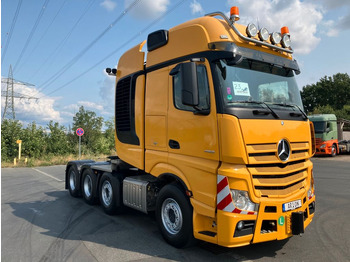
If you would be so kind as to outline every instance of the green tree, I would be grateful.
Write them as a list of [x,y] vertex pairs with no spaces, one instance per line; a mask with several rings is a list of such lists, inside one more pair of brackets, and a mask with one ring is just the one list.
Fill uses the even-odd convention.
[[331,78],[326,76],[320,79],[316,84],[308,85],[302,88],[301,95],[303,101],[304,107],[307,113],[313,112],[315,108],[324,107],[328,105],[335,110],[342,110],[345,105],[350,105],[350,78],[348,74],[339,73],[332,76]]
[[39,158],[47,154],[46,148],[47,149],[46,139],[46,135],[43,128],[41,127],[37,127],[37,126],[34,120],[31,124],[28,124],[27,128],[23,129],[23,141],[22,146],[23,154],[30,157]]
[[116,119],[112,118],[109,120],[105,121],[106,130],[105,131],[104,135],[106,139],[108,148],[109,153],[108,151],[107,155],[108,154],[112,151],[115,150],[115,120]]
[[57,122],[50,121],[48,125],[49,133],[46,137],[47,148],[47,152],[56,155],[65,155],[71,152],[72,152],[70,143],[68,137],[66,133],[66,129],[64,126],[60,126]]
[[312,113],[315,114],[335,114],[335,110],[329,105],[325,105],[327,106],[320,106],[316,107]]
[[[82,143],[82,149],[89,152],[92,153],[100,153],[101,148],[100,147],[101,140],[102,134],[101,130],[103,125],[103,117],[98,117],[95,112],[91,111],[85,110],[83,106],[81,106],[76,114],[73,118],[73,131],[79,128],[84,128],[84,134],[81,139]],[[79,136],[75,135],[77,142]]]
[[20,139],[23,139],[22,125],[18,120],[14,120],[4,119],[1,125],[1,161],[12,161],[18,154],[18,144],[15,142]]

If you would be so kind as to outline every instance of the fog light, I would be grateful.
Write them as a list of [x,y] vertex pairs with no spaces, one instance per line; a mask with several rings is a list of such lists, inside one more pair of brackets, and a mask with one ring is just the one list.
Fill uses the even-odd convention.
[[243,221],[239,221],[237,225],[237,229],[240,230],[242,230],[243,229],[245,224],[244,223]]

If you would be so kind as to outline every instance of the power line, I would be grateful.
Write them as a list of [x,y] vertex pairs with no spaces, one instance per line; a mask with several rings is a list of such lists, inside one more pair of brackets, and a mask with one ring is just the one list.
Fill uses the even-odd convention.
[[48,96],[69,85],[79,79],[86,74],[103,62],[119,51],[146,31],[162,19],[167,15],[171,13],[178,7],[186,1],[187,0],[181,0],[174,6],[169,11],[165,12],[159,17],[154,20],[148,25],[139,32],[126,41],[126,42],[114,50],[98,62],[80,74],[56,89],[49,93]]
[[54,50],[45,60],[41,65],[37,71],[33,73],[31,79],[37,75],[41,70],[48,62],[48,61],[52,61],[51,62],[46,68],[49,68],[53,61],[55,56],[59,53],[60,49],[62,48],[69,38],[74,30],[88,11],[92,6],[95,0],[91,0],[90,2],[85,8],[80,16],[71,29],[67,34],[57,46]]
[[7,54],[7,49],[9,45],[12,35],[14,29],[18,16],[22,3],[23,0],[19,0],[15,13],[15,14],[12,21],[10,29],[7,40],[6,41],[2,55],[2,59],[1,64],[2,66],[4,59],[5,61],[6,52]]
[[64,0],[62,4],[59,8],[56,13],[53,17],[51,21],[40,38],[37,42],[34,47],[27,56],[26,58],[19,68],[19,70],[23,67],[31,57],[38,47],[39,47],[40,43],[42,40],[46,35],[49,30],[53,24],[57,17],[60,13],[67,1],[68,0]]
[[26,50],[27,49],[30,42],[38,26],[43,15],[50,0],[45,0],[45,1],[40,12],[32,29],[27,39],[16,63],[15,64],[13,71],[15,72],[18,64],[19,64]]
[[86,47],[76,56],[72,59],[55,74],[49,78],[41,85],[41,90],[39,91],[42,91],[52,84],[71,67],[100,39],[116,24],[135,6],[141,1],[139,0],[135,0],[132,4],[123,11],[121,15],[116,19],[101,33]]

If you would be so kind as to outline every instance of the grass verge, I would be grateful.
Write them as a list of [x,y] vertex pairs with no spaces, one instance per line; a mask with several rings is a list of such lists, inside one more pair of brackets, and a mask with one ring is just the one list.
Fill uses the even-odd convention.
[[[48,156],[42,159],[27,158],[27,162],[25,162],[25,157],[22,157],[20,160],[16,159],[16,165],[14,165],[14,161],[10,162],[1,162],[1,168],[25,167],[49,166],[56,165],[66,165],[69,161],[74,160],[79,160],[79,157],[75,155],[67,155],[65,156]],[[108,155],[82,155],[80,159],[91,159],[97,161],[104,161],[107,159]]]

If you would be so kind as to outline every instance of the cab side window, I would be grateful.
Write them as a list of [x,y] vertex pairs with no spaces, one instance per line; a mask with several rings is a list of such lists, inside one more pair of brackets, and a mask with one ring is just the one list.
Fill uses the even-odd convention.
[[[206,68],[204,65],[197,65],[197,81],[199,90],[199,102],[198,109],[202,110],[206,110],[210,109],[210,98],[208,80]],[[180,72],[173,76],[173,83],[174,103],[175,107],[180,110],[189,111],[196,111],[196,109],[190,106],[184,105],[182,102],[182,97],[181,99],[182,91],[181,80],[182,76],[181,70]]]

